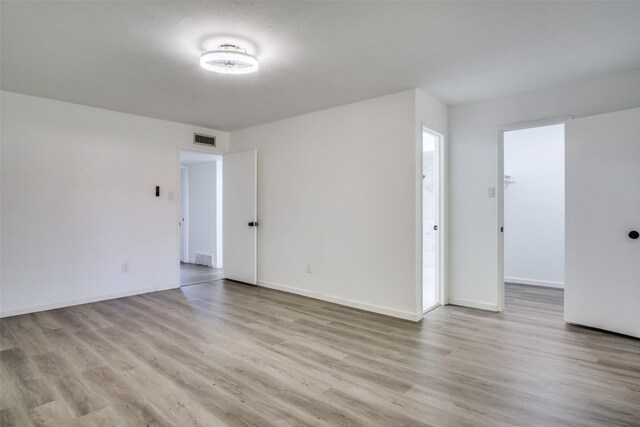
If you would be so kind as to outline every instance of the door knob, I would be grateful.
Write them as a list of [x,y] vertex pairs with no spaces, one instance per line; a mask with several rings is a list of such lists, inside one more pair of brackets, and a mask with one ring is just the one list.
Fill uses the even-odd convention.
[[633,230],[628,233],[628,237],[635,240],[636,238],[637,240],[639,236],[640,238],[640,233],[638,231],[634,230]]

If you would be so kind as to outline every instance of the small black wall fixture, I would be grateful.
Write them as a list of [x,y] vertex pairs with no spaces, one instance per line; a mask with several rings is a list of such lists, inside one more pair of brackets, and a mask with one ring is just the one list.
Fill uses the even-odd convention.
[[157,198],[158,197],[160,196],[160,186],[156,186],[155,194]]

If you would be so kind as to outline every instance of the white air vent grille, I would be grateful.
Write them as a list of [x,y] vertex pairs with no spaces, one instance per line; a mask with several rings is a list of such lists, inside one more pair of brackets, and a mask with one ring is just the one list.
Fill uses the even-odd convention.
[[194,133],[194,137],[193,140],[194,144],[205,145],[213,147],[217,146],[216,145],[216,138],[215,136],[211,136],[200,134]]

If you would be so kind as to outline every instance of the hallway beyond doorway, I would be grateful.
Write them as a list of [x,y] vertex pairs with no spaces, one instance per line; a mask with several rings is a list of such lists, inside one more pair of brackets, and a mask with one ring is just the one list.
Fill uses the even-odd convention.
[[223,279],[224,277],[224,273],[222,268],[214,268],[202,265],[185,263],[181,262],[180,265],[180,286],[185,286]]

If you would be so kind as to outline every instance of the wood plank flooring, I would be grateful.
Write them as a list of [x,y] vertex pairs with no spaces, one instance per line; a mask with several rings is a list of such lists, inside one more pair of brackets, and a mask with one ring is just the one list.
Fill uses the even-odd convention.
[[222,268],[212,268],[207,266],[180,262],[180,282],[181,286],[185,286],[202,283],[222,279],[224,278],[224,273]]
[[417,324],[272,290],[219,280],[211,283],[8,318],[0,320],[1,350],[0,426],[129,426],[148,425],[197,426],[235,425],[360,426],[640,426],[640,340],[564,324],[562,320],[562,290],[507,285],[507,312],[499,314],[452,306],[438,308]]

